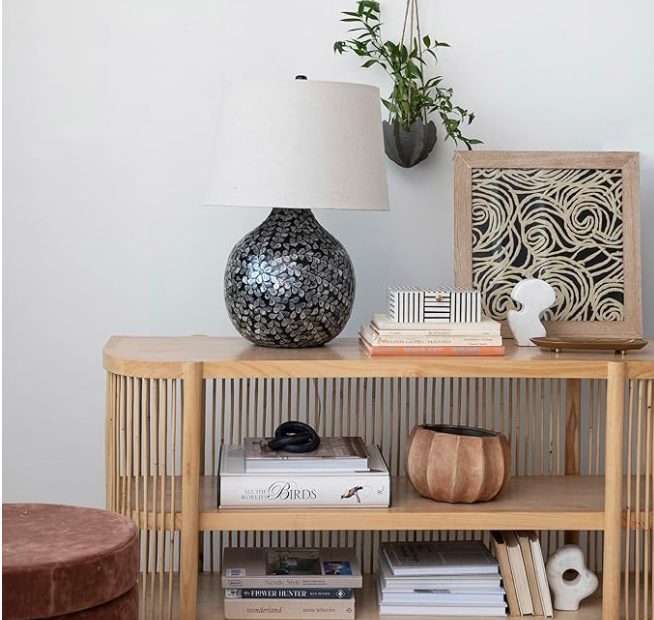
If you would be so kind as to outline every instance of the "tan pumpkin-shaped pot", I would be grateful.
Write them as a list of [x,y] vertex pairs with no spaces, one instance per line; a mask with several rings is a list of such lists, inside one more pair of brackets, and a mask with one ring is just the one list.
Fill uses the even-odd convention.
[[469,503],[491,500],[509,484],[511,460],[509,444],[506,437],[500,433],[486,430],[461,426],[439,425],[417,425],[413,429],[409,438],[405,458],[406,475],[411,483],[420,494],[433,500],[454,503]]

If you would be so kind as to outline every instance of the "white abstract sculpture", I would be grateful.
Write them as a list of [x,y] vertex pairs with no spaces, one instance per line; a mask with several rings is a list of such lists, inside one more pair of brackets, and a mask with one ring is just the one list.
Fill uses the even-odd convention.
[[[583,552],[579,546],[570,544],[560,547],[549,559],[546,566],[546,572],[550,588],[553,593],[553,609],[564,611],[575,611],[579,609],[580,601],[594,592],[598,586],[598,580],[596,575],[586,567],[585,560]],[[570,570],[575,571],[578,575],[572,580],[564,580],[564,573]]]
[[519,311],[509,310],[508,315],[508,322],[517,346],[535,346],[530,339],[534,337],[541,337],[546,335],[546,331],[540,320],[541,313],[554,304],[556,297],[554,289],[545,281],[538,279],[526,279],[517,283],[511,293],[511,298],[523,306]]

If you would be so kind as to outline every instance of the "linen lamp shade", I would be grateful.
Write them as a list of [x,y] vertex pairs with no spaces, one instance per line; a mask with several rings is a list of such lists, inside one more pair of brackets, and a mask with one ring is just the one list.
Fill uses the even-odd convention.
[[297,80],[239,82],[225,87],[217,128],[215,153],[204,204],[216,206],[250,206],[283,208],[389,210],[379,92],[376,87],[350,83]]

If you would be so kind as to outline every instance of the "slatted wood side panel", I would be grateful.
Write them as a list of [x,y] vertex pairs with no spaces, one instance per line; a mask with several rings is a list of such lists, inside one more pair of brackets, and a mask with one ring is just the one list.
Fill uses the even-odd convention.
[[630,569],[624,571],[624,593],[625,617],[637,620],[650,620],[654,615],[654,533],[654,521],[652,511],[654,495],[654,423],[653,402],[654,380],[630,380],[628,387],[628,405],[626,415],[626,469],[627,477],[626,494],[627,510],[624,552],[624,565]]
[[141,602],[140,610],[142,618],[172,619],[173,573],[179,562],[179,518],[173,507],[178,504],[181,491],[180,477],[182,405],[180,381],[131,378],[108,373],[107,383],[106,458],[107,508],[132,518],[141,531]]

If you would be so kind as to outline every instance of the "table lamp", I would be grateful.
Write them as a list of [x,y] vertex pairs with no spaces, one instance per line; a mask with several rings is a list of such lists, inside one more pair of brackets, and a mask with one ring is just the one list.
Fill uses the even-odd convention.
[[352,311],[355,289],[354,269],[346,249],[316,221],[311,209],[388,210],[388,195],[378,88],[366,85],[306,80],[301,76],[296,80],[240,82],[225,87],[219,115],[215,150],[205,202],[209,206],[241,206],[273,208],[266,220],[237,243],[228,258],[225,274],[225,300],[229,317],[240,334],[254,344],[271,347],[315,347],[327,343],[342,331]]

